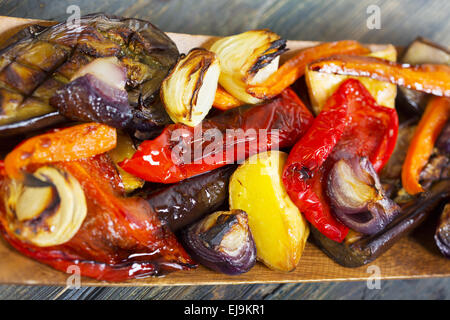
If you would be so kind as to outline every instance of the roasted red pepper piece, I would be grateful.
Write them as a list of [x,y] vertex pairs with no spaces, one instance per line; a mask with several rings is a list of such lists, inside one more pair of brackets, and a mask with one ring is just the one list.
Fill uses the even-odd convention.
[[[5,214],[4,201],[0,201],[0,228],[6,240],[15,248],[22,253],[43,263],[65,272],[70,265],[78,265],[81,275],[91,277],[99,280],[116,281],[121,281],[129,279],[162,274],[174,270],[191,268],[195,264],[177,241],[174,235],[165,227],[161,223],[147,202],[143,199],[135,197],[125,198],[120,185],[120,179],[108,155],[102,154],[85,160],[53,163],[53,165],[69,173],[79,181],[85,194],[88,211],[87,215],[81,227],[71,240],[61,245],[46,247],[39,247],[18,239],[15,235],[13,230],[9,229]],[[0,194],[4,195],[10,179],[4,174],[0,179]]]
[[334,218],[327,202],[323,188],[323,179],[327,172],[330,163],[340,159],[357,155],[369,157],[377,171],[381,170],[389,158],[395,145],[398,129],[398,118],[394,109],[378,106],[367,90],[358,80],[350,79],[342,83],[338,89],[327,102],[323,110],[317,117],[308,131],[296,144],[289,155],[283,174],[283,182],[291,198],[308,220],[315,227],[323,234],[334,241],[341,242],[348,232],[348,228]]
[[[205,120],[198,126],[194,128],[179,124],[169,125],[158,138],[142,143],[132,158],[124,161],[119,164],[124,170],[141,178],[148,181],[164,183],[174,183],[228,164],[243,160],[253,154],[272,149],[290,147],[303,135],[312,123],[313,116],[294,92],[290,89],[286,89],[282,94],[273,100],[263,105],[239,107]],[[211,129],[220,134],[218,139],[209,137],[207,133]],[[245,132],[254,134],[243,135]],[[265,131],[262,135],[260,130]]]
[[348,111],[347,86],[344,82],[336,92],[330,97],[321,113],[314,119],[313,123],[308,131],[295,145],[289,154],[287,161],[284,168],[282,180],[291,199],[305,216],[310,223],[322,233],[331,239],[340,242],[344,239],[349,229],[341,224],[330,214],[323,207],[326,202],[321,199],[314,189],[316,189],[321,180],[318,174],[322,165],[332,151],[344,132],[348,121]]

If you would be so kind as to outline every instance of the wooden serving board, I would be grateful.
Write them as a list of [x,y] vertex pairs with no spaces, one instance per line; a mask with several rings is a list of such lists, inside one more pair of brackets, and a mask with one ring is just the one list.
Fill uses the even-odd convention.
[[[422,227],[411,235],[403,238],[397,244],[381,257],[369,265],[357,268],[345,268],[339,265],[329,258],[312,243],[308,242],[298,266],[294,271],[288,273],[273,271],[259,263],[248,273],[237,276],[228,276],[200,267],[196,270],[175,272],[163,277],[132,280],[119,283],[102,282],[83,277],[80,283],[84,286],[129,286],[192,285],[240,284],[263,283],[283,283],[333,281],[352,281],[369,279],[374,274],[367,269],[372,265],[379,267],[381,279],[403,279],[441,277],[450,277],[450,261],[444,258],[438,251],[434,244],[433,237],[433,222],[428,229]],[[69,275],[58,271],[24,256],[17,252],[1,238],[0,243],[0,284],[56,285],[65,285]],[[185,52],[194,47],[207,46],[215,38],[210,36],[167,33],[177,45],[181,53]],[[38,22],[48,24],[49,22],[8,17],[0,17],[0,42],[24,26]],[[281,59],[285,59],[294,54],[297,50],[317,44],[317,42],[305,41],[288,41],[287,45],[290,50]],[[387,45],[369,45],[372,51],[382,50]]]

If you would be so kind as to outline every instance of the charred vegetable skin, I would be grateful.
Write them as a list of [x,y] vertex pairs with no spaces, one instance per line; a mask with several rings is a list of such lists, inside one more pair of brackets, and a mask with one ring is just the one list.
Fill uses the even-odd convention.
[[440,250],[445,257],[450,258],[450,204],[446,204],[443,211],[434,237],[437,245]]
[[[185,125],[177,124],[167,126],[159,137],[153,140],[144,141],[132,158],[124,161],[120,165],[124,170],[147,181],[163,183],[174,183],[228,164],[234,163],[242,160],[253,154],[272,149],[290,147],[304,134],[311,124],[313,117],[311,113],[291,89],[287,89],[278,97],[264,104],[255,106],[243,106],[204,120],[200,127],[189,127]],[[267,137],[261,136],[256,140],[259,130],[267,133]],[[218,135],[221,140],[215,141],[215,136],[209,136],[207,132]],[[243,138],[235,135],[240,132],[244,133]],[[215,148],[219,143],[221,147]]]
[[247,214],[241,210],[232,210],[227,212],[223,211],[216,212],[208,216],[186,229],[182,231],[181,236],[182,242],[184,246],[194,259],[203,265],[213,270],[231,275],[238,275],[249,271],[256,264],[256,247],[249,227]]
[[335,215],[340,221],[353,230],[365,234],[374,234],[382,230],[396,217],[400,210],[399,206],[392,200],[386,196],[379,178],[372,165],[368,159],[364,157],[355,157],[348,160],[342,159],[334,163],[328,175],[327,184],[327,193]]
[[394,148],[398,130],[398,119],[395,110],[377,105],[373,98],[359,81],[354,79],[349,79],[342,83],[338,89],[328,100],[322,111],[315,119],[307,133],[299,140],[290,153],[283,174],[283,182],[291,198],[310,223],[334,241],[341,242],[347,234],[349,228],[335,218],[326,196],[324,187],[326,183],[328,172],[334,163],[342,159],[348,159],[358,156],[368,158],[377,172],[386,164]]
[[[156,127],[168,124],[170,120],[159,102],[158,93],[161,82],[178,58],[178,51],[174,43],[162,32],[148,22],[139,19],[117,18],[101,14],[84,16],[80,20],[80,28],[68,29],[65,22],[44,29],[32,26],[14,38],[15,42],[9,45],[0,52],[0,94],[2,98],[0,121],[0,135],[9,135],[28,130],[37,129],[53,124],[63,119],[49,103],[49,99],[71,79],[75,72],[96,58],[116,56],[127,69],[126,91],[133,116],[129,124],[133,131],[141,132],[150,131]],[[28,126],[31,122],[34,126]]]
[[[171,271],[182,269],[187,269],[195,265],[178,242],[175,237],[167,228],[162,226],[156,215],[145,200],[136,197],[126,198],[120,186],[120,180],[109,157],[103,154],[86,160],[54,163],[54,166],[60,170],[70,173],[81,185],[86,198],[88,211],[86,218],[78,231],[72,239],[60,245],[45,247],[38,247],[25,241],[21,241],[11,228],[5,213],[5,201],[0,202],[0,228],[5,239],[15,248],[22,253],[65,273],[69,265],[79,265],[82,275],[101,280],[116,281],[162,274]],[[10,180],[3,175],[0,182],[2,194],[6,193]]]
[[135,197],[125,197],[125,189],[112,160],[106,152],[112,149],[116,144],[116,130],[103,124],[95,123],[88,123],[36,136],[25,141],[8,154],[4,162],[0,162],[0,230],[8,242],[15,248],[26,255],[62,271],[66,271],[68,266],[76,264],[80,267],[81,275],[103,280],[116,281],[159,274],[174,270],[193,267],[193,262],[168,228],[162,225],[156,214],[144,199]]
[[158,191],[151,192],[144,189],[136,195],[145,198],[152,208],[158,215],[163,224],[167,224],[172,231],[178,231],[217,209],[224,203],[228,196],[228,184],[230,176],[235,171],[235,166],[226,166],[180,182]]
[[361,237],[355,241],[347,241],[347,239],[341,243],[338,243],[329,239],[318,231],[316,228],[311,228],[312,237],[315,243],[329,256],[335,261],[341,265],[347,267],[358,267],[369,263],[377,258],[394,245],[399,239],[412,231],[428,218],[439,205],[450,198],[450,180],[445,180],[437,183],[427,193],[423,193],[401,206],[401,214],[382,231],[373,235]]

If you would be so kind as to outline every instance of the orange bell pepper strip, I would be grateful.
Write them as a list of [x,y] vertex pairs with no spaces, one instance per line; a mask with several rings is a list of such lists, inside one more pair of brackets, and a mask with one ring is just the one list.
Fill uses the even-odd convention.
[[414,65],[403,64],[373,57],[361,56],[338,55],[321,59],[310,64],[308,69],[316,71],[335,74],[366,77],[395,84],[419,91],[439,96],[445,96],[450,97],[450,67],[446,65],[434,65],[430,64]]
[[402,183],[403,187],[409,194],[413,195],[424,191],[419,182],[420,173],[428,161],[433,149],[435,142],[447,121],[450,117],[450,99],[443,97],[432,97],[428,104],[424,113],[415,131],[409,147],[407,153],[402,169]]
[[230,94],[222,88],[223,87],[218,86],[213,104],[214,107],[223,111],[231,109],[239,106],[243,104],[242,102]]
[[4,168],[8,176],[12,178],[18,179],[22,178],[22,171],[26,169],[28,165],[77,160],[94,156],[108,151],[114,148],[117,142],[116,129],[100,123],[86,123],[47,133],[33,137],[21,143],[7,155],[4,161]]
[[356,41],[348,40],[333,42],[320,44],[316,46],[303,49],[295,56],[287,61],[275,72],[267,79],[260,84],[248,86],[247,92],[256,97],[262,99],[272,98],[280,93],[286,88],[293,84],[299,78],[304,75],[306,66],[310,63],[321,58],[327,57],[339,54],[362,55],[370,53],[370,50],[366,48]]

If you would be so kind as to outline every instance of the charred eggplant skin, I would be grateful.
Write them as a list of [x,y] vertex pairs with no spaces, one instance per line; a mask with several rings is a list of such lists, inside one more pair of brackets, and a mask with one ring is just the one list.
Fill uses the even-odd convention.
[[444,208],[442,213],[440,219],[434,238],[437,246],[444,256],[450,259],[450,203],[447,203]]
[[[69,82],[74,72],[96,58],[116,56],[127,69],[127,77],[126,90],[128,94],[128,101],[132,110],[127,116],[133,118],[125,121],[133,125],[129,129],[131,133],[155,130],[169,123],[169,119],[159,102],[159,89],[162,81],[177,60],[179,53],[175,43],[161,31],[147,21],[129,18],[123,18],[101,14],[94,14],[81,17],[79,26],[74,30],[68,28],[65,22],[46,27],[31,26],[2,42],[2,49],[0,49],[0,87],[20,99],[0,99],[0,111],[8,110],[8,114],[1,114],[0,136],[8,136],[44,128],[65,120],[49,105],[50,93],[56,91]],[[30,99],[39,104],[30,106]],[[43,82],[53,81],[50,85]],[[31,121],[34,126],[27,126]]]
[[205,215],[212,212],[224,203],[228,196],[228,186],[229,178],[236,168],[235,166],[226,166],[185,180],[161,190],[154,192],[150,190],[142,190],[138,195],[145,198],[159,217],[162,222],[168,224],[171,231],[177,231],[191,224]]
[[430,191],[421,194],[414,199],[401,206],[401,212],[397,218],[382,231],[374,235],[364,237],[350,244],[344,242],[338,243],[329,239],[324,236],[316,229],[312,227],[311,232],[313,241],[330,257],[339,264],[345,267],[359,267],[373,261],[394,245],[399,239],[412,231],[424,221],[443,201],[447,201],[450,197],[450,180],[442,180],[433,185]]

